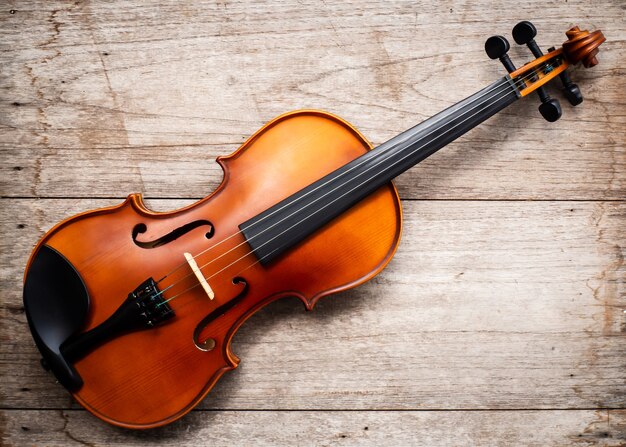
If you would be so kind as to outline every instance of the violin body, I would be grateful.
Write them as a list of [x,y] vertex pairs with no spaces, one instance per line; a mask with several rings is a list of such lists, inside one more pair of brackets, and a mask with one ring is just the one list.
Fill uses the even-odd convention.
[[[114,313],[130,292],[149,277],[160,278],[185,261],[182,252],[197,253],[223,241],[220,251],[229,253],[203,270],[207,273],[218,271],[238,259],[247,285],[246,291],[236,305],[201,328],[201,338],[215,341],[210,350],[200,350],[191,337],[202,319],[243,292],[229,269],[209,280],[216,297],[212,301],[186,268],[178,269],[164,283],[176,283],[171,292],[191,289],[169,303],[175,311],[175,317],[156,327],[127,333],[103,343],[73,364],[83,381],[82,387],[71,393],[84,407],[105,421],[129,428],[148,428],[163,425],[180,417],[197,405],[225,372],[235,368],[240,361],[230,348],[231,338],[244,321],[265,305],[281,297],[297,296],[310,311],[320,297],[354,287],[373,277],[389,262],[399,242],[402,222],[400,202],[394,186],[390,183],[349,210],[270,265],[253,264],[255,260],[238,228],[239,224],[371,149],[363,136],[345,121],[321,111],[299,111],[280,116],[263,127],[230,156],[217,158],[224,171],[224,180],[212,195],[186,208],[166,213],[152,212],[145,207],[139,194],[130,195],[121,205],[80,214],[57,225],[40,240],[27,266],[27,273],[40,248],[45,245],[61,253],[80,275],[89,294],[89,310],[82,330],[92,330]],[[191,228],[174,237],[162,238],[181,228]],[[201,222],[196,226],[184,227],[191,222]]]

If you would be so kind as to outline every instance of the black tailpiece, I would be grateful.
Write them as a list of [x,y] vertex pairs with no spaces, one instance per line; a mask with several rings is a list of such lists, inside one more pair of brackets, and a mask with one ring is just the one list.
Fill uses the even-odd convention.
[[134,291],[128,297],[112,315],[102,323],[89,331],[77,335],[70,338],[61,346],[61,350],[66,358],[70,361],[74,361],[82,357],[102,343],[122,334],[138,330],[150,328],[173,317],[174,312],[164,299],[154,280],[150,277]]

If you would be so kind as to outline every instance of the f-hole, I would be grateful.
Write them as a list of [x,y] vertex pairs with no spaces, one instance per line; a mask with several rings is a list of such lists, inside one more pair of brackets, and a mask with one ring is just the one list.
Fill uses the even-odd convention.
[[249,285],[243,277],[236,277],[232,279],[232,284],[239,285],[242,287],[238,295],[214,310],[200,321],[196,327],[193,334],[193,340],[194,344],[199,350],[208,352],[215,348],[216,343],[214,338],[209,337],[200,337],[203,331],[211,322],[220,317],[244,299],[247,294]]
[[132,238],[135,244],[140,247],[146,249],[152,249],[166,244],[201,226],[208,226],[209,228],[205,235],[208,240],[214,236],[214,227],[211,222],[204,220],[196,220],[179,227],[169,233],[151,241],[141,241],[137,239],[137,235],[147,232],[147,227],[144,223],[140,223],[135,226],[132,231]]

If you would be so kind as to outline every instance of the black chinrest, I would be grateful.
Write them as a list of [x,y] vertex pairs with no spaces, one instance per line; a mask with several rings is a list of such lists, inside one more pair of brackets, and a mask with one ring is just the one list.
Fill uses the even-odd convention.
[[26,275],[23,294],[24,307],[30,328],[36,344],[43,357],[42,364],[51,370],[59,382],[70,391],[76,391],[82,386],[83,382],[79,374],[61,353],[61,345],[72,335],[76,333],[84,326],[89,311],[89,296],[83,280],[69,261],[53,248],[43,245],[37,252]]

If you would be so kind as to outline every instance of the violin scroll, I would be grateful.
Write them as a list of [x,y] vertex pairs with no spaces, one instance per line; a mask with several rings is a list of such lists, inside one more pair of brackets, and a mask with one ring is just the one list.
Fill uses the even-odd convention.
[[580,30],[579,26],[575,26],[566,32],[568,39],[563,45],[563,52],[565,56],[572,65],[582,62],[585,68],[589,68],[599,64],[596,56],[598,52],[598,48],[606,39],[601,31],[597,30],[591,33],[587,30]]
[[558,120],[561,115],[561,109],[558,100],[551,98],[543,87],[556,77],[560,78],[562,85],[562,90],[569,103],[574,106],[582,103],[583,97],[577,85],[572,82],[566,70],[569,66],[582,62],[585,68],[596,66],[598,62],[597,58],[598,48],[606,39],[600,29],[593,32],[581,30],[578,26],[574,26],[566,32],[568,39],[560,49],[549,48],[547,54],[543,54],[535,40],[537,33],[536,27],[530,21],[522,21],[513,28],[513,38],[517,44],[528,46],[535,59],[521,67],[517,70],[506,54],[509,48],[508,42],[501,36],[494,36],[487,40],[485,47],[488,56],[493,59],[500,59],[508,72],[512,84],[517,90],[519,96],[524,97],[536,90],[541,102],[539,109],[542,116],[548,121],[552,122]]

